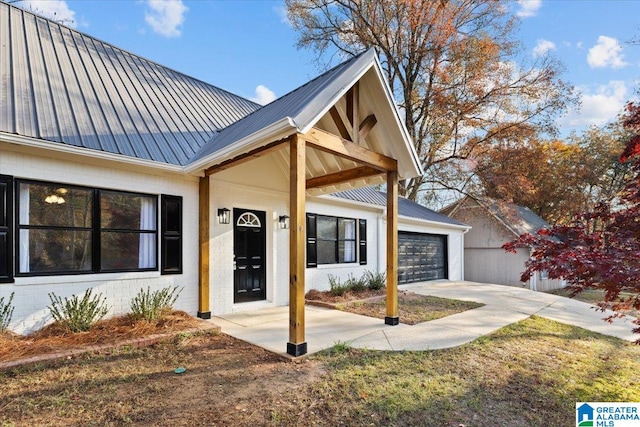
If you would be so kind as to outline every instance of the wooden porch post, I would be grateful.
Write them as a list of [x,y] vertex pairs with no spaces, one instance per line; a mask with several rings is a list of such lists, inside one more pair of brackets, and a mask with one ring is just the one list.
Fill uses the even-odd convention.
[[207,175],[200,178],[199,185],[199,289],[198,310],[197,317],[205,319],[211,319],[211,313],[209,305],[209,270],[210,254],[209,250],[210,228],[210,190],[210,177]]
[[398,175],[397,171],[389,171],[387,174],[387,237],[386,241],[387,265],[387,272],[386,311],[385,324],[390,325],[399,325],[398,302],[398,235],[397,231],[398,227]]
[[305,254],[306,222],[305,201],[306,181],[305,177],[306,167],[306,149],[305,142],[299,135],[294,135],[290,141],[290,240],[289,279],[290,283],[289,294],[289,341],[287,345],[287,353],[293,356],[300,356],[307,353],[307,344],[305,340]]

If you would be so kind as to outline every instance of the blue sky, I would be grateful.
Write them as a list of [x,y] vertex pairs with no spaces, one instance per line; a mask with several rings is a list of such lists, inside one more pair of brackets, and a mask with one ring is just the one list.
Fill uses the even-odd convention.
[[[222,88],[262,103],[285,94],[320,73],[312,52],[295,49],[296,33],[285,20],[283,0],[220,0],[206,1],[170,0],[99,0],[28,0],[16,3],[22,7],[64,20],[77,29],[129,51]],[[640,39],[640,0],[519,0],[508,3],[508,7],[522,19],[518,36],[527,49],[523,54],[531,57],[549,51],[564,63],[566,70],[562,78],[575,86],[580,96],[582,106],[580,111],[573,111],[558,121],[564,135],[573,129],[580,130],[589,125],[601,125],[614,118],[628,100],[634,98],[640,81],[640,45],[629,45],[631,39]]]

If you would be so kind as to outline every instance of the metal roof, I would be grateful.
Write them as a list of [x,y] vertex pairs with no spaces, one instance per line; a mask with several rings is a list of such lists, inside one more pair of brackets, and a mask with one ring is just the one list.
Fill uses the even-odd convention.
[[516,236],[528,233],[534,234],[539,230],[543,228],[550,228],[549,223],[539,216],[529,208],[504,201],[487,198],[479,200],[466,197],[440,210],[440,212],[447,215],[455,216],[456,212],[464,210],[472,212],[468,203],[473,203],[485,210],[503,224],[505,228]]
[[259,108],[258,104],[135,55],[82,33],[0,1],[0,132],[30,137],[48,141],[176,165],[185,165],[196,152],[219,131]]
[[[417,219],[463,227],[468,227],[467,225],[454,219],[427,208],[417,203],[402,197],[398,197],[398,212],[400,216],[408,217]],[[331,197],[335,197],[380,206],[386,206],[386,201],[387,193],[376,190],[371,187],[364,187],[340,192],[332,194]]]
[[335,103],[342,92],[350,87],[354,82],[354,76],[360,76],[372,66],[372,56],[375,56],[375,51],[371,49],[333,68],[298,88],[263,107],[233,124],[216,135],[190,160],[194,162],[204,158],[230,145],[286,118],[290,118],[297,131],[304,133],[306,128],[315,123],[319,111],[328,108]]

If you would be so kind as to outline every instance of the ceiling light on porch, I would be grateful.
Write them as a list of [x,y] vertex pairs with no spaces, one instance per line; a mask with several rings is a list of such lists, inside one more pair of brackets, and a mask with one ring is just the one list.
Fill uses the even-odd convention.
[[61,196],[55,195],[57,194],[51,194],[53,195],[49,195],[45,198],[45,202],[51,204],[63,204],[65,203],[65,199]]
[[286,215],[282,215],[280,216],[279,217],[279,224],[281,229],[288,229],[289,227],[289,223],[290,217]]
[[230,222],[230,210],[226,208],[221,208],[217,210],[217,215],[219,224],[229,224]]

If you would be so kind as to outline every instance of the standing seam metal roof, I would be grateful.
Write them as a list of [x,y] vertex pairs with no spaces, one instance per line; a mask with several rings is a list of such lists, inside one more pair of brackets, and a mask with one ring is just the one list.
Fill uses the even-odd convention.
[[260,108],[258,104],[130,53],[82,33],[0,1],[0,131],[64,144],[183,166],[219,131]]
[[[454,219],[427,208],[417,203],[399,196],[398,201],[398,214],[402,216],[463,227],[467,225]],[[376,190],[371,187],[364,187],[335,193],[330,196],[379,206],[386,206],[386,193]]]

